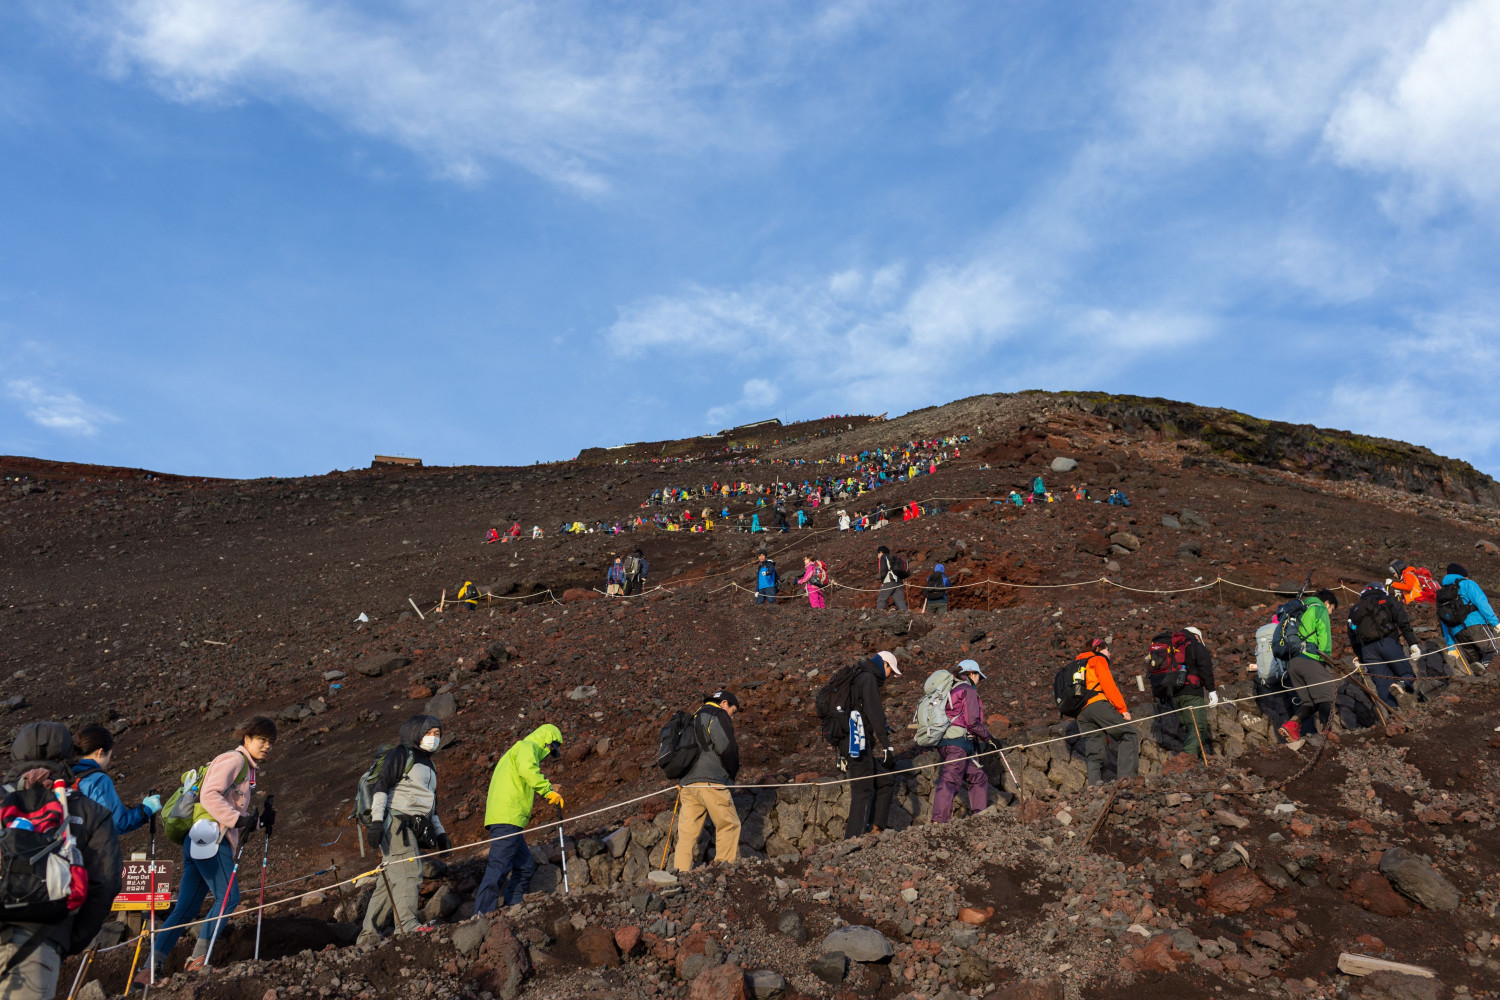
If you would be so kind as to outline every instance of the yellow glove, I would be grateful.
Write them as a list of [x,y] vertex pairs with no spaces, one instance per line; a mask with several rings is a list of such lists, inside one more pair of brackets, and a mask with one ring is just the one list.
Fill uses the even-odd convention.
[[560,809],[564,808],[564,797],[555,789],[545,794],[545,800],[554,805]]

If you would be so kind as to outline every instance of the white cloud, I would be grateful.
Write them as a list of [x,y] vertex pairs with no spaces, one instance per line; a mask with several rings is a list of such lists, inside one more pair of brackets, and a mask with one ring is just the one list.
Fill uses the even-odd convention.
[[1493,204],[1500,200],[1500,0],[1469,0],[1454,7],[1414,51],[1400,53],[1380,79],[1347,94],[1327,125],[1327,139],[1341,161],[1351,166],[1406,175],[1422,201],[1430,203],[1445,193],[1455,193],[1480,203]]
[[705,419],[710,426],[717,427],[729,422],[740,414],[751,413],[750,419],[761,419],[765,416],[763,411],[775,403],[779,398],[779,389],[772,381],[761,378],[751,378],[743,384],[741,398],[733,404],[714,407],[707,411]]
[[42,428],[72,435],[93,436],[106,424],[116,422],[118,418],[100,408],[88,403],[72,392],[48,388],[31,378],[19,378],[6,381],[6,395],[20,407],[27,418]]

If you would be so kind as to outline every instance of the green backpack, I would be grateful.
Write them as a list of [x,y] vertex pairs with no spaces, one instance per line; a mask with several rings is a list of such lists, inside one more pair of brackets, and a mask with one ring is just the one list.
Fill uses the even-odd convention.
[[[187,771],[181,777],[181,784],[164,803],[161,811],[163,831],[171,842],[181,844],[185,841],[193,825],[200,819],[213,819],[199,801],[201,784],[212,762],[201,767]],[[242,782],[250,772],[249,760],[243,760],[242,766],[235,779],[234,784]]]

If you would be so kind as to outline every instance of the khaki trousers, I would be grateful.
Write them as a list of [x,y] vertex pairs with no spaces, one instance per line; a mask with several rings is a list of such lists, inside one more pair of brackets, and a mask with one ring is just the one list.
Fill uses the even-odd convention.
[[715,861],[730,862],[737,860],[741,825],[730,791],[723,787],[705,783],[684,786],[679,789],[679,813],[678,840],[675,855],[675,869],[687,872],[692,866],[693,848],[704,826],[705,815],[713,820],[716,832]]
[[[56,993],[61,959],[54,945],[49,942],[34,949],[29,956],[18,963],[0,981],[0,997],[4,1000],[52,1000]],[[0,969],[6,964],[14,953],[30,936],[29,931],[16,927],[9,927],[0,933]]]

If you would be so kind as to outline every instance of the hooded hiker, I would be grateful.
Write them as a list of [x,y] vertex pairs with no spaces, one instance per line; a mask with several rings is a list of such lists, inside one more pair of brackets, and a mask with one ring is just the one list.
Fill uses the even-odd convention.
[[1338,607],[1337,597],[1331,590],[1323,589],[1305,600],[1303,609],[1297,617],[1296,631],[1301,649],[1287,661],[1287,682],[1300,700],[1300,706],[1292,717],[1278,729],[1288,743],[1295,743],[1305,735],[1308,723],[1315,713],[1325,731],[1330,723],[1336,695],[1334,680],[1328,665],[1333,659],[1330,613]]
[[1470,665],[1482,671],[1488,668],[1499,647],[1495,630],[1500,624],[1483,589],[1469,577],[1467,569],[1462,564],[1449,563],[1435,600],[1445,642],[1458,648]]
[[150,818],[161,810],[162,802],[160,795],[147,795],[137,807],[127,807],[120,798],[108,773],[114,742],[111,733],[104,726],[90,725],[80,729],[74,738],[74,751],[77,757],[71,769],[79,791],[111,812],[116,834],[123,835],[144,826]]
[[879,591],[876,602],[876,611],[885,611],[888,602],[893,601],[895,607],[903,611],[908,611],[903,582],[907,573],[905,560],[899,557],[893,557],[888,547],[883,545],[877,548],[877,563],[879,583]]
[[694,846],[704,826],[705,816],[712,820],[715,828],[715,861],[730,862],[737,860],[741,825],[730,791],[725,786],[732,784],[739,770],[739,751],[731,719],[740,705],[732,692],[722,690],[709,695],[693,721],[702,738],[700,751],[690,770],[679,781],[680,812],[675,862],[676,870],[685,871],[692,867]]
[[990,743],[992,737],[984,722],[983,708],[977,688],[978,683],[986,677],[978,662],[965,658],[955,669],[959,681],[948,692],[946,711],[950,724],[938,745],[940,757],[944,760],[933,796],[932,823],[946,823],[950,821],[954,801],[960,786],[967,786],[970,813],[978,813],[988,806],[988,778],[974,757],[978,743]]
[[520,903],[529,887],[535,868],[535,861],[521,833],[530,822],[535,797],[541,796],[561,810],[565,804],[562,796],[541,772],[540,763],[560,753],[563,738],[557,726],[545,723],[509,749],[493,769],[486,802],[485,823],[491,839],[488,863],[475,897],[475,913],[484,914],[496,909],[502,897],[506,906]]

